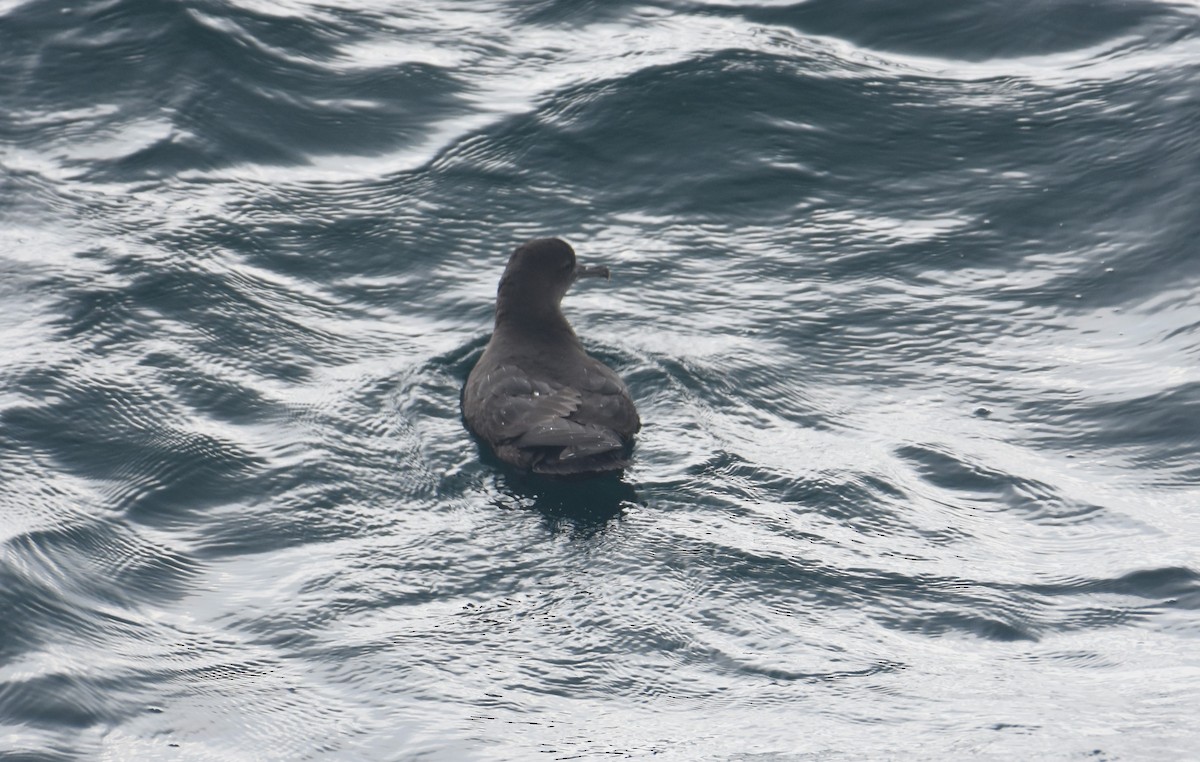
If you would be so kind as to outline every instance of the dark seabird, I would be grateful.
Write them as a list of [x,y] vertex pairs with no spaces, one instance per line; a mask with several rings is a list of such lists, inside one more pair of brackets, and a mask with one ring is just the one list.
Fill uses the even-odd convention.
[[470,430],[487,443],[503,462],[537,473],[559,475],[592,474],[619,470],[627,465],[634,435],[640,428],[640,420],[628,389],[614,371],[588,355],[559,307],[563,297],[576,278],[610,276],[607,267],[579,265],[573,249],[560,239],[548,238],[525,242],[513,252],[498,286],[494,333],[465,385],[462,401],[463,416]]

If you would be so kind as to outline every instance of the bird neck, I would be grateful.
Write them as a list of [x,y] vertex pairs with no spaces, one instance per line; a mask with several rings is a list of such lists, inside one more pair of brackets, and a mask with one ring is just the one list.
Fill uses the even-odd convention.
[[497,332],[517,332],[527,341],[561,342],[565,340],[578,345],[578,340],[568,321],[562,313],[559,304],[545,300],[501,299],[497,305],[495,320],[495,328]]

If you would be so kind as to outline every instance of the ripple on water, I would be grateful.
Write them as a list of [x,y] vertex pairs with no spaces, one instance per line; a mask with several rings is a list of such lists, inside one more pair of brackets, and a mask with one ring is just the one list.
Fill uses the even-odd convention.
[[[1080,0],[1047,5],[1024,1],[1017,5],[983,4],[969,10],[947,7],[929,0],[902,4],[889,0],[869,0],[849,10],[834,0],[819,0],[802,4],[773,7],[735,6],[733,11],[758,23],[789,25],[806,33],[836,36],[867,48],[957,60],[1017,59],[1085,49],[1147,35],[1161,40],[1179,27],[1181,11],[1154,1],[1086,3]],[[1087,15],[1087,23],[1079,23],[1080,13]]]
[[[6,752],[33,758],[490,758],[652,756],[674,759],[957,757],[1186,757],[1191,748],[1199,583],[1194,547],[1196,352],[1194,158],[1196,13],[1159,2],[973,3],[678,4],[668,9],[554,0],[517,6],[306,7],[121,0],[81,4],[0,2],[0,58],[14,87],[0,121],[4,146],[0,411],[0,716]],[[513,243],[551,233],[614,269],[610,285],[574,291],[565,305],[586,346],[627,378],[647,423],[624,478],[561,486],[503,471],[475,446],[457,411],[461,385],[486,340],[497,278]]]

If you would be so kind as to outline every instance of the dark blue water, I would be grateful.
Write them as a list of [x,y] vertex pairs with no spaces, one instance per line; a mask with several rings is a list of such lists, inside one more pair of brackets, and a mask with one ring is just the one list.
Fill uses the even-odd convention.
[[[314,3],[307,0],[0,0],[0,758],[7,760],[1027,759],[1156,760],[1200,757],[1200,88],[1200,8],[1164,0],[689,2]],[[622,481],[548,485],[497,469],[462,428],[458,391],[487,338],[496,279],[513,245],[541,235],[561,235],[614,279],[578,287],[565,306],[587,348],[626,377],[646,424]]]

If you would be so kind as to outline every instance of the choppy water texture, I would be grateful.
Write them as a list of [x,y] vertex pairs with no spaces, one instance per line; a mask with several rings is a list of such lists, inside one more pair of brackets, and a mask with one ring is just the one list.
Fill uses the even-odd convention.
[[[1193,759],[1200,755],[1200,522],[1200,7],[1157,0],[693,2],[465,2],[332,4],[307,0],[0,0],[0,757],[6,760],[474,760],[647,758],[675,760],[912,759]],[[571,293],[566,308],[588,348],[627,378],[646,423],[632,468],[621,481],[558,485],[525,480],[482,459],[457,413],[459,388],[487,338],[496,277],[517,241],[558,234],[615,277]]]

